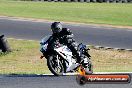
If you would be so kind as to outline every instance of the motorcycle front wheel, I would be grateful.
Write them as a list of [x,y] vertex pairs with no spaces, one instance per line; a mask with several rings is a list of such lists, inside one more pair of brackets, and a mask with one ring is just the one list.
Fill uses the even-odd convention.
[[61,61],[59,56],[51,56],[53,55],[49,56],[49,58],[47,60],[47,65],[50,71],[56,76],[58,76],[63,75],[64,71],[64,67],[63,66],[62,61]]

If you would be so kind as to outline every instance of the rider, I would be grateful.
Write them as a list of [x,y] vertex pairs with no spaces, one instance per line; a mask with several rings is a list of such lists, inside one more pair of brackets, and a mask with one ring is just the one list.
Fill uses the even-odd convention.
[[73,35],[71,31],[67,28],[62,28],[62,26],[60,22],[54,22],[53,24],[52,22],[51,29],[53,33],[52,36],[49,41],[48,44],[48,48],[54,48],[58,43],[62,44],[67,45],[67,47],[71,50],[73,54],[77,59],[77,63],[81,63],[80,62],[82,58],[79,54],[79,51],[77,49],[77,44],[73,38]]

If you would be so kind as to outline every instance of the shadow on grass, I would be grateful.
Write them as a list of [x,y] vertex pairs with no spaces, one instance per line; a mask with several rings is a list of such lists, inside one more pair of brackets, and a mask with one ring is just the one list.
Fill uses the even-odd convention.
[[16,51],[16,52],[21,50],[15,49],[10,50],[12,51],[6,52],[2,52],[2,50],[0,50],[0,57],[3,56],[5,56]]
[[4,52],[0,51],[0,57],[3,56],[4,56],[10,53],[11,52]]

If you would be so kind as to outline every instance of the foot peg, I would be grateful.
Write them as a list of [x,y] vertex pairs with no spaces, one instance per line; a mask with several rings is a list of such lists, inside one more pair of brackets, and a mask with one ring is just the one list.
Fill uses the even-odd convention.
[[40,60],[41,59],[45,56],[40,56]]

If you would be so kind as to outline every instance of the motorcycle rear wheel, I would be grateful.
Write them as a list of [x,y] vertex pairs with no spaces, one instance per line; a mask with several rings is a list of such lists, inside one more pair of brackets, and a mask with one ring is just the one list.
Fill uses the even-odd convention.
[[89,61],[88,65],[85,69],[86,74],[92,74],[93,72],[93,66],[91,61]]

